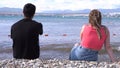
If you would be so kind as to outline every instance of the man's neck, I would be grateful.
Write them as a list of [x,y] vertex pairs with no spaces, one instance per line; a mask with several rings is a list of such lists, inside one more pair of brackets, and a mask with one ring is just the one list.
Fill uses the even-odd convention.
[[28,17],[24,17],[24,19],[31,19],[32,21],[32,18]]

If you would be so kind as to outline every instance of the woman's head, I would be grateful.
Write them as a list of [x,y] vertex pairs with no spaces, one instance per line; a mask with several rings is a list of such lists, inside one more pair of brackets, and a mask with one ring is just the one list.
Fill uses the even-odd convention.
[[99,38],[100,40],[102,36],[101,35],[100,29],[101,25],[101,21],[102,15],[101,17],[101,12],[96,9],[95,9],[91,11],[89,15],[89,23],[94,27],[95,27]]
[[101,24],[101,12],[96,9],[95,9],[91,11],[89,15],[89,22],[92,26],[100,28]]

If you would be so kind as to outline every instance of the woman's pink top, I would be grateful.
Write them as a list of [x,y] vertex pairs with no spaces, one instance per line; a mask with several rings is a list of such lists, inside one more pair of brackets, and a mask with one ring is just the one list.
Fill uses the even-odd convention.
[[81,44],[83,47],[95,50],[100,50],[102,47],[105,41],[107,36],[106,35],[105,28],[103,27],[102,26],[100,30],[101,32],[102,37],[100,40],[98,37],[96,29],[94,28],[90,25],[86,25],[83,30],[83,32],[81,38],[82,36],[81,43]]

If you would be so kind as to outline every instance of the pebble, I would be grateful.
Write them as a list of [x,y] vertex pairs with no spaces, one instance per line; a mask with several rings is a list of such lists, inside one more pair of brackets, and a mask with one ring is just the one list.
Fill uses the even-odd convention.
[[15,59],[7,59],[3,60],[0,60],[0,68],[120,68],[120,61],[118,62],[110,63],[112,62],[96,62],[90,61],[92,62],[84,61],[74,61],[63,59],[62,60],[56,59],[45,60],[37,59],[32,60],[20,59],[19,60]]

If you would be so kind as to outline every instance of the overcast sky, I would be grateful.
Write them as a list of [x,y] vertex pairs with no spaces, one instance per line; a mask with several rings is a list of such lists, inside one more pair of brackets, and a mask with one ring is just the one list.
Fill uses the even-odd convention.
[[28,3],[32,3],[36,5],[37,9],[37,12],[45,11],[48,10],[46,11],[53,10],[74,10],[89,9],[102,9],[100,8],[105,9],[111,9],[120,8],[120,0],[0,0],[0,8],[3,7],[18,8],[23,8],[24,4]]

